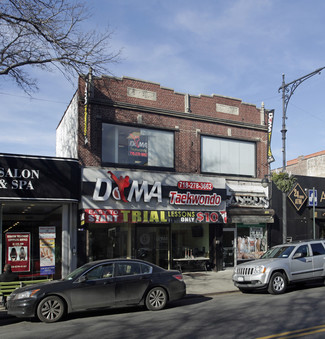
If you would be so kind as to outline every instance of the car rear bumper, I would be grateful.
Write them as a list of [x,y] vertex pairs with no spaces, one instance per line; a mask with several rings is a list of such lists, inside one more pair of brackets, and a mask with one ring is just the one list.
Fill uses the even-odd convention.
[[175,300],[180,299],[186,296],[186,287],[185,283],[181,284],[180,285],[178,281],[178,283],[173,285],[173,289],[172,287],[169,291],[169,301],[171,301]]

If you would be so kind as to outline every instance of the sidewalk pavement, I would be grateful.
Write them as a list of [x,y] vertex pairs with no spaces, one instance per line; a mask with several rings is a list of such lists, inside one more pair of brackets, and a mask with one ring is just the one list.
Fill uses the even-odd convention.
[[[201,296],[214,295],[225,293],[235,292],[240,291],[233,285],[232,278],[233,268],[227,268],[224,270],[216,272],[212,271],[188,272],[183,272],[184,282],[185,280],[187,291],[187,297],[191,297],[201,295]],[[0,306],[0,321],[4,319],[12,318],[12,316],[8,315],[7,312],[3,306]]]
[[203,272],[205,271],[195,272],[184,272],[183,274],[184,280],[186,284],[188,296],[195,295],[212,295],[216,294],[234,292],[239,291],[237,287],[235,287],[232,280],[233,268],[225,268],[227,269],[217,272],[211,271]]

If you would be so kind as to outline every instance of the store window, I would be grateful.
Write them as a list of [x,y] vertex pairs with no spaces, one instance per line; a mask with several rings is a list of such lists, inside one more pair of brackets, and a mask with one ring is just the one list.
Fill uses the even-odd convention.
[[93,261],[97,260],[124,257],[131,257],[132,253],[132,245],[130,241],[131,237],[128,236],[128,232],[130,231],[128,224],[88,224],[88,237],[87,256],[89,261]]
[[167,131],[149,129],[103,123],[102,126],[102,162],[109,164],[130,165],[142,167],[156,167],[170,169],[174,169],[174,133]]
[[247,225],[243,225],[239,224],[237,227],[237,260],[241,261],[242,260],[248,260],[257,259],[267,250],[266,229],[265,224],[253,225],[254,226]]
[[181,258],[209,257],[209,235],[208,224],[197,225],[185,224],[173,224],[172,229],[172,255],[174,259]]
[[53,203],[19,202],[8,202],[3,205],[3,222],[2,226],[3,232],[3,250],[2,254],[3,260],[3,264],[8,263],[12,265],[12,270],[18,274],[21,279],[26,280],[40,278],[50,278],[57,279],[61,278],[62,254],[62,205]]
[[256,144],[252,142],[205,136],[201,136],[201,171],[205,173],[212,173],[250,176],[255,177],[256,173]]

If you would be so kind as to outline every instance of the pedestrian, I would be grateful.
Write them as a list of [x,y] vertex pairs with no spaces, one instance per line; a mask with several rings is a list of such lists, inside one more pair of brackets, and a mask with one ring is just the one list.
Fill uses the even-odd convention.
[[[4,269],[4,273],[0,274],[0,282],[6,282],[17,281],[19,280],[19,276],[16,273],[12,272],[11,265],[9,264],[5,264]],[[4,295],[2,298],[2,305],[5,306],[6,306],[6,298]]]

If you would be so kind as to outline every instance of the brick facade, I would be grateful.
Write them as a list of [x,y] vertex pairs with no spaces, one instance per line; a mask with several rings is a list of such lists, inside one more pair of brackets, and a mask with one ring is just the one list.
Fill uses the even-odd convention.
[[171,131],[175,131],[175,171],[181,173],[200,173],[200,135],[224,137],[240,140],[252,141],[256,142],[256,178],[263,178],[267,173],[267,127],[263,110],[251,104],[244,103],[239,99],[215,95],[201,95],[197,96],[178,93],[171,89],[163,87],[156,83],[124,77],[120,78],[105,77],[93,78],[89,90],[87,125],[87,145],[84,140],[85,116],[85,79],[80,77],[78,87],[78,110],[79,114],[78,141],[78,157],[82,166],[101,166],[101,136],[102,122],[120,123],[142,127],[165,129]]

